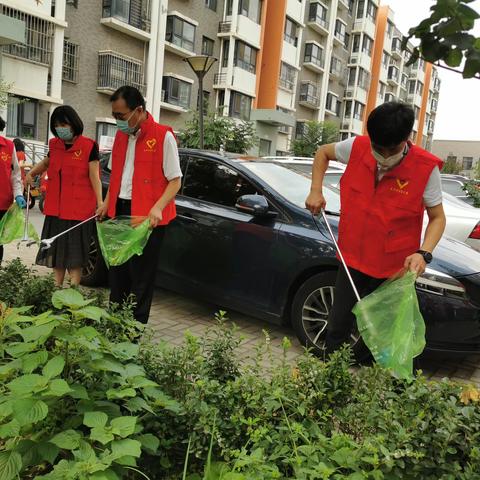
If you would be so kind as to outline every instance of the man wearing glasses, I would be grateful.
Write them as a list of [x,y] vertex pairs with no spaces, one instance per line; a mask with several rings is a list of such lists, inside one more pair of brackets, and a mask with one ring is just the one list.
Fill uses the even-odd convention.
[[[410,106],[399,102],[389,102],[381,105],[371,112],[367,124],[368,136],[358,136],[338,143],[321,146],[315,154],[311,190],[305,205],[316,216],[327,206],[322,192],[323,180],[330,160],[337,160],[348,165],[340,181],[341,209],[338,239],[340,248],[361,296],[369,295],[384,281],[405,269],[421,275],[432,260],[432,253],[444,232],[446,221],[443,209],[440,173],[443,161],[409,141],[415,121],[414,112]],[[337,277],[334,303],[329,318],[326,339],[326,353],[330,354],[348,341],[355,321],[352,309],[357,301],[344,269],[340,267]],[[428,217],[428,225],[422,242],[423,215],[426,209]]]
[[112,115],[116,120],[118,130],[115,139],[112,151],[110,185],[104,204],[97,213],[101,218],[107,215],[111,218],[118,216],[148,217],[153,230],[141,255],[133,257],[122,265],[110,268],[110,302],[121,303],[132,293],[136,299],[136,306],[134,314],[137,321],[147,324],[154,290],[154,283],[162,240],[164,236],[166,227],[176,216],[174,197],[180,189],[182,176],[176,139],[171,128],[157,123],[146,110],[145,101],[140,91],[134,87],[122,86],[111,97]]

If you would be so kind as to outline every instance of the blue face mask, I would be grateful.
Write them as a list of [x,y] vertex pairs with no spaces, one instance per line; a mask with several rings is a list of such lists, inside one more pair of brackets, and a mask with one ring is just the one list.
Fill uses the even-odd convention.
[[134,127],[130,127],[128,122],[132,117],[135,112],[136,111],[133,111],[126,121],[125,120],[117,119],[116,122],[117,128],[122,132],[126,134],[131,134],[135,133],[136,125]]
[[55,127],[55,130],[59,138],[64,141],[68,141],[72,140],[74,136],[72,131],[70,127]]

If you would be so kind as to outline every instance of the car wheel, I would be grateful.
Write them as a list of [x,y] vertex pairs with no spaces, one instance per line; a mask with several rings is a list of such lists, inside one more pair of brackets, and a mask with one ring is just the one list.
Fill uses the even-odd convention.
[[96,234],[94,234],[91,239],[87,265],[83,269],[81,283],[82,285],[92,287],[105,285],[108,271],[101,253]]
[[[317,355],[323,357],[325,354],[325,340],[328,323],[328,319],[335,296],[336,271],[327,271],[315,275],[311,277],[302,284],[296,293],[292,305],[291,318],[292,326],[301,344],[309,348]],[[364,361],[371,355],[362,340],[355,325],[350,337],[350,343],[357,361]]]

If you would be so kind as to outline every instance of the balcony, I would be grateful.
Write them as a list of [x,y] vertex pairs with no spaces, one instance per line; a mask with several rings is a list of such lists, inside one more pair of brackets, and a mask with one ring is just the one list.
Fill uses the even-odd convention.
[[138,88],[143,94],[145,93],[144,74],[144,66],[142,61],[134,58],[125,56],[112,51],[99,51],[98,66],[97,91],[100,93],[111,94],[123,85],[128,85]]
[[338,59],[334,57],[331,61],[330,68],[330,74],[331,78],[338,80],[342,82],[347,79],[346,78],[346,69],[344,64]]
[[215,75],[214,73],[214,78],[213,82],[214,88],[221,88],[226,86],[227,82],[227,74],[225,73],[216,73]]
[[146,41],[150,40],[151,18],[151,5],[150,0],[104,0],[103,6],[101,23],[104,25],[131,36]]
[[308,108],[315,109],[315,110],[319,108],[319,98],[315,95],[310,94],[305,92],[306,93],[300,93],[299,100],[299,104]]
[[295,82],[292,80],[280,77],[279,82],[279,87],[280,87],[291,92],[294,90]]
[[392,46],[391,51],[392,57],[393,57],[400,61],[402,60],[403,54],[401,47],[401,39],[397,37],[394,37],[392,41]]
[[400,77],[398,69],[394,67],[389,67],[387,78],[389,84],[393,86],[398,86],[400,82]]
[[328,35],[329,33],[329,27],[328,20],[318,15],[310,15],[308,19],[308,23],[307,24],[315,31],[321,35]]
[[339,0],[338,3],[339,10],[340,9],[347,10],[347,12],[350,8],[349,1],[347,0]]
[[339,31],[335,31],[334,40],[334,44],[335,42],[339,45],[343,47],[345,47],[346,35],[345,33]]
[[316,57],[312,55],[305,55],[303,65],[307,68],[317,73],[323,73],[325,64],[324,59],[320,57]]

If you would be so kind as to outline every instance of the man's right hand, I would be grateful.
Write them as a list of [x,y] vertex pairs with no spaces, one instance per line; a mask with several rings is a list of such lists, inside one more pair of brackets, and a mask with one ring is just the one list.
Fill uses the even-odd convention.
[[101,219],[105,218],[107,215],[108,209],[108,205],[107,203],[103,203],[99,205],[96,211],[97,216]]
[[30,172],[25,175],[24,183],[26,188],[29,184],[32,188],[34,184],[34,179]]
[[316,215],[320,214],[321,210],[326,208],[326,201],[324,197],[322,191],[315,190],[310,192],[310,193],[306,200],[306,207],[312,214]]

